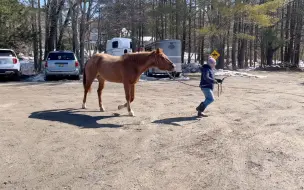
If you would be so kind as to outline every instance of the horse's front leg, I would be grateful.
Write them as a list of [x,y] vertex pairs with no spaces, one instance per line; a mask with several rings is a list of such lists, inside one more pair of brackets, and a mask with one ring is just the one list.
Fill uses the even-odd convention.
[[131,87],[133,86],[127,83],[124,83],[125,97],[127,102],[126,105],[127,108],[129,113],[129,116],[135,116],[135,115],[132,109],[131,108],[130,104],[131,102]]
[[106,111],[105,110],[102,103],[102,91],[104,88],[105,80],[100,77],[98,77],[99,82],[99,86],[97,92],[98,96],[98,100],[101,113],[102,112]]

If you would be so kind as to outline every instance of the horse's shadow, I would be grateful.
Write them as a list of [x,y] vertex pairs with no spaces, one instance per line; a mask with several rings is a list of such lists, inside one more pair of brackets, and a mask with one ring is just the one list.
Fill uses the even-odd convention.
[[80,128],[117,128],[121,127],[121,125],[111,124],[101,124],[96,122],[103,119],[105,119],[115,117],[114,115],[112,116],[93,116],[82,114],[82,112],[87,112],[85,111],[81,111],[77,109],[57,109],[53,110],[49,110],[33,112],[28,118],[37,119],[51,121],[55,121],[64,123],[76,126]]
[[194,116],[189,116],[191,117],[181,117],[169,118],[158,120],[153,121],[152,123],[157,124],[164,124],[178,126],[184,126],[184,124],[179,124],[179,122],[190,121],[194,121],[186,124],[187,125],[188,125],[199,121],[198,117]]

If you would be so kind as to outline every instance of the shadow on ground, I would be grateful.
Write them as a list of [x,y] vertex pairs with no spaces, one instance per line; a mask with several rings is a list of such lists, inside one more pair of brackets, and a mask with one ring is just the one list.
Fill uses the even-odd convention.
[[[179,122],[191,121],[195,121],[190,123],[194,123],[199,121],[198,117],[194,116],[190,116],[192,117],[181,117],[169,118],[158,120],[153,121],[152,123],[157,124],[164,124],[178,126],[184,126],[184,124],[179,124]],[[189,124],[189,123],[187,124],[188,126]]]
[[57,109],[55,110],[49,110],[34,112],[29,116],[29,118],[50,121],[55,121],[64,123],[76,126],[80,128],[117,128],[121,127],[121,125],[111,124],[105,124],[97,123],[97,121],[109,118],[115,117],[114,115],[112,116],[92,116],[83,114],[87,111],[83,111],[76,109]]

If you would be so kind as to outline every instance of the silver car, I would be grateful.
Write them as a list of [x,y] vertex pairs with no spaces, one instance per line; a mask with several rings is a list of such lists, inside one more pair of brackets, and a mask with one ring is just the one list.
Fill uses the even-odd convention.
[[62,77],[72,77],[77,80],[81,79],[80,78],[80,65],[74,53],[70,51],[51,51],[53,52],[49,52],[47,59],[45,63],[45,80],[50,80],[51,77],[61,76]]

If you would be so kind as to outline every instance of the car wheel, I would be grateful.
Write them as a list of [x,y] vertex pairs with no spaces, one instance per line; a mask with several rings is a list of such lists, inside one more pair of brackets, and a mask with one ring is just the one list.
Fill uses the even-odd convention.
[[13,80],[16,81],[20,81],[21,74],[19,73],[21,72],[16,72],[13,76]]
[[80,80],[80,75],[78,75],[73,78],[76,80]]
[[46,75],[45,75],[44,79],[46,80],[44,81],[50,81],[51,79],[51,77]]
[[147,76],[149,77],[153,77],[153,74],[148,71],[147,72]]
[[180,72],[176,72],[174,76],[177,78],[180,77],[181,72],[180,74]]

